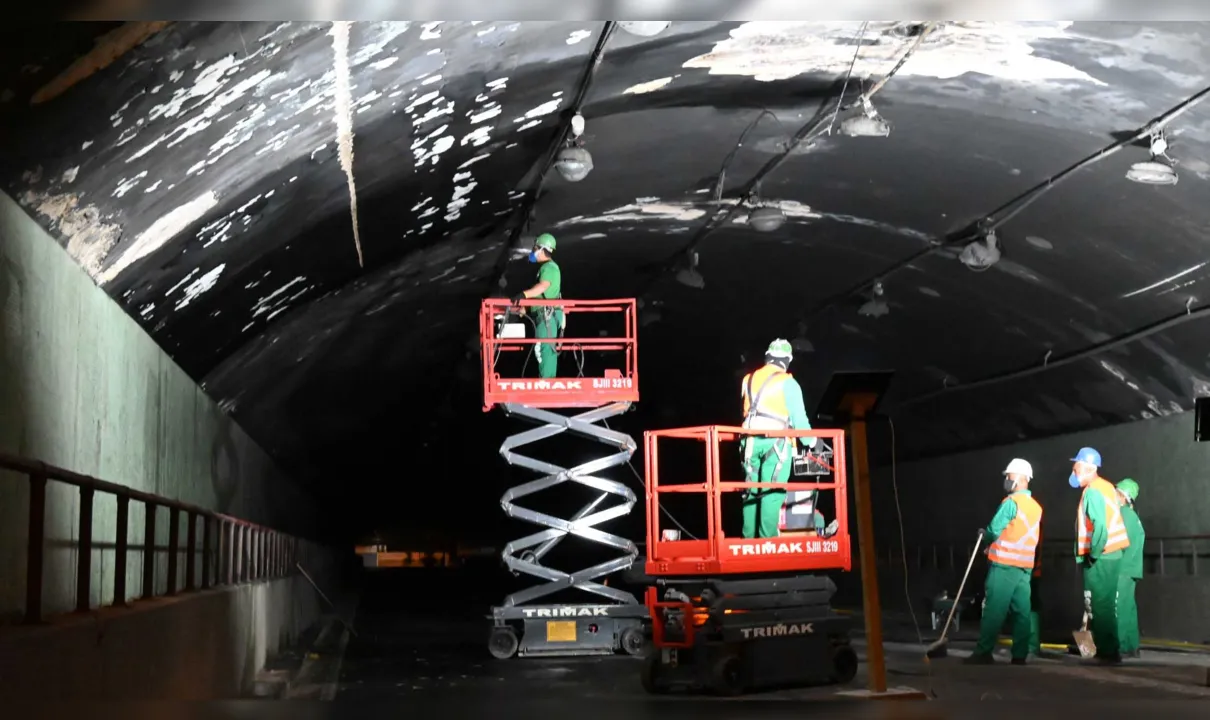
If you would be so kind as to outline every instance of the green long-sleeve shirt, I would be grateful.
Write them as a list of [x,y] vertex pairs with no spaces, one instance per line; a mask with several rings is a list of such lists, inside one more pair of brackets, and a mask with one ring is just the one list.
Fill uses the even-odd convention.
[[1143,549],[1145,541],[1145,531],[1140,519],[1133,507],[1129,505],[1122,505],[1121,511],[1130,545],[1123,550],[1121,572],[1129,577],[1136,579],[1143,579]]
[[[1091,522],[1093,527],[1089,552],[1089,556],[1093,561],[1102,559],[1111,560],[1120,559],[1124,553],[1121,549],[1108,553],[1102,553],[1108,537],[1106,499],[1101,493],[1094,490],[1086,489],[1083,493],[1082,504],[1085,517]],[[1078,534],[1081,529],[1077,528],[1077,537],[1075,548],[1077,563],[1084,563],[1084,558],[1080,555]]]
[[[1011,495],[1005,497],[991,521],[984,531],[984,543],[989,545],[995,542],[1017,515],[1017,504],[1011,500]],[[1016,491],[1027,496],[1032,495],[1028,489]]]
[[[803,392],[800,385],[793,377],[789,377],[782,386],[787,410],[789,414],[791,428],[801,430],[812,429],[806,412]],[[812,438],[800,438],[801,443],[809,447],[814,447],[816,439]]]

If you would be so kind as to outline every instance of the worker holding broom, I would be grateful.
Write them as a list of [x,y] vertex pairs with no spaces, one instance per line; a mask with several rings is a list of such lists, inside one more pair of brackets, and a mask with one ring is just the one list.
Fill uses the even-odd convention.
[[1041,505],[1032,497],[1029,487],[1032,476],[1032,464],[1018,457],[1010,462],[1004,472],[1004,488],[1007,494],[984,533],[984,539],[990,543],[987,554],[990,563],[985,586],[985,604],[980,627],[980,637],[975,650],[964,662],[971,664],[994,664],[993,653],[1001,629],[1010,616],[1012,621],[1012,665],[1025,665],[1031,643],[1031,577],[1035,562],[1043,511]]

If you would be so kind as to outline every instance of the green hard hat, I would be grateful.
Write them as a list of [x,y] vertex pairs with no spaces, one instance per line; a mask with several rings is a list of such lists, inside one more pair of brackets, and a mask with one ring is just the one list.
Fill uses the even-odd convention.
[[773,357],[782,358],[792,358],[792,346],[787,340],[779,338],[771,342],[767,349],[766,354]]
[[1116,488],[1132,502],[1137,500],[1139,489],[1138,483],[1130,478],[1125,478],[1117,483]]
[[549,251],[554,251],[556,248],[556,240],[554,236],[549,233],[543,233],[536,238],[534,246]]

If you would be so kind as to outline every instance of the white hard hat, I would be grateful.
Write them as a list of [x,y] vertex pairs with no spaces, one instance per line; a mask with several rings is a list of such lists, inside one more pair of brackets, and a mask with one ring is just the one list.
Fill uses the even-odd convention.
[[1032,480],[1032,465],[1026,460],[1018,458],[1013,458],[1003,472],[1005,475],[1012,474],[1020,474]]

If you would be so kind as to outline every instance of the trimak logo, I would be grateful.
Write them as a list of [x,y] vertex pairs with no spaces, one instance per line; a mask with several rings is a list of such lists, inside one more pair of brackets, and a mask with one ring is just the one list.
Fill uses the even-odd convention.
[[544,380],[496,380],[498,392],[519,391],[549,391],[553,390],[572,391],[583,391],[582,380],[556,380],[552,381]]
[[522,609],[523,615],[527,618],[553,618],[606,616],[609,609],[605,606],[562,606],[564,607]]
[[814,634],[813,623],[797,623],[795,624],[781,624],[769,626],[752,628],[740,628],[742,635],[744,639],[757,638],[767,638]]
[[839,543],[834,540],[807,540],[809,541],[785,542],[779,542],[767,541],[763,543],[743,544],[729,544],[728,547],[733,556],[754,556],[800,554],[829,553],[839,552]]

